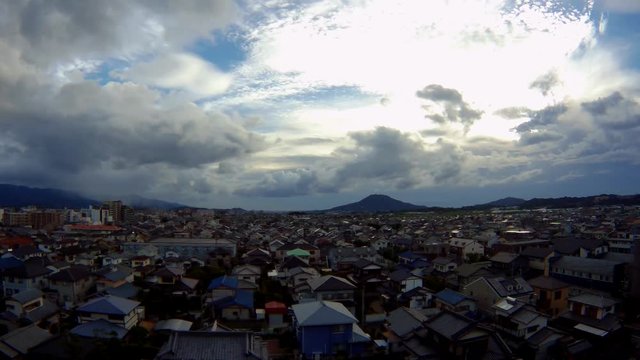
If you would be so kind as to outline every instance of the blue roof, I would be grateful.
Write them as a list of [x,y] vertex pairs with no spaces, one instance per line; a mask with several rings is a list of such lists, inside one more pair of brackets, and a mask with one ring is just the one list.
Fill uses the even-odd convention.
[[139,302],[115,296],[105,296],[107,297],[96,298],[81,306],[77,310],[81,312],[95,313],[117,315],[127,315],[138,306],[141,304]]
[[223,287],[236,289],[238,286],[238,280],[236,276],[229,276],[225,275],[214,279],[209,283],[208,290],[211,290]]
[[122,339],[127,333],[129,331],[122,327],[103,319],[100,319],[79,325],[70,330],[72,334],[84,337],[93,338],[113,338]]
[[11,256],[7,256],[9,257],[0,258],[0,270],[4,270],[12,268],[16,268],[24,265],[24,263],[20,260],[15,257]]
[[228,296],[217,300],[213,303],[215,307],[222,308],[228,307],[230,306],[239,305],[246,308],[253,309],[253,292],[244,290],[237,290],[235,296]]
[[435,294],[434,296],[439,299],[449,304],[454,305],[455,305],[468,298],[464,295],[451,289],[445,288],[445,289]]

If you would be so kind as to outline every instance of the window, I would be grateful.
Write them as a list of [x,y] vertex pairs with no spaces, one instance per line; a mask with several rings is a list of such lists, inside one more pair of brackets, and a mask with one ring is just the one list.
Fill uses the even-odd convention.
[[339,324],[341,325],[334,325],[332,328],[332,333],[341,333],[345,332],[346,328],[347,327],[343,324]]
[[557,300],[561,299],[562,295],[562,291],[560,290],[556,291],[555,291],[554,295],[554,299]]

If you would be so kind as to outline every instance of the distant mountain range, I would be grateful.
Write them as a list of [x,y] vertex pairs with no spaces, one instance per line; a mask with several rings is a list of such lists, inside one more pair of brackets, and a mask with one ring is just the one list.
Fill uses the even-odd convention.
[[[34,205],[43,208],[87,208],[91,205],[96,206],[100,205],[103,201],[87,198],[75,193],[58,189],[42,188],[34,188],[23,186],[4,184],[0,184],[0,207],[21,207]],[[146,198],[135,195],[130,195],[120,199],[127,205],[136,208],[144,208],[167,209],[183,208],[187,206],[181,204]]]
[[357,202],[335,207],[327,210],[329,212],[392,212],[415,211],[426,211],[428,208],[424,206],[416,205],[394,199],[386,195],[373,194]]
[[[21,207],[33,205],[43,208],[86,208],[92,205],[100,205],[104,201],[87,198],[75,193],[58,189],[42,188],[34,188],[23,186],[4,184],[0,184],[0,207]],[[528,200],[513,197],[509,197],[487,203],[457,208],[463,210],[483,210],[495,208],[519,208],[524,209],[543,208],[567,208],[614,205],[640,205],[640,195],[622,195],[604,194],[594,196],[582,197],[536,198]],[[386,195],[372,194],[357,202],[334,207],[326,210],[321,210],[317,212],[406,212],[447,211],[455,208],[432,207],[417,205],[394,199]],[[148,208],[168,210],[189,207],[182,204],[147,198],[135,195],[131,195],[120,198],[124,204],[136,208]],[[217,209],[221,211],[228,211],[237,213],[246,212],[242,209]]]
[[484,204],[463,207],[462,209],[469,210],[480,210],[501,207],[517,207],[522,209],[545,208],[570,208],[615,205],[640,205],[640,195],[625,195],[603,194],[593,196],[579,197],[543,198],[535,198],[528,200],[510,197],[491,202]]

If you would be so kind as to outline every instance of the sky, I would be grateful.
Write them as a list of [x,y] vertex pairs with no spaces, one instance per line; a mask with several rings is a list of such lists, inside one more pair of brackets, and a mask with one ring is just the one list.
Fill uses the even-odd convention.
[[509,196],[527,198],[640,193],[640,0],[342,0],[338,1],[214,0],[157,1],[153,0],[27,0],[0,2],[0,183],[65,189],[103,200],[131,194],[201,207],[270,210],[305,210],[331,208],[377,192],[422,206],[458,206],[482,203]]

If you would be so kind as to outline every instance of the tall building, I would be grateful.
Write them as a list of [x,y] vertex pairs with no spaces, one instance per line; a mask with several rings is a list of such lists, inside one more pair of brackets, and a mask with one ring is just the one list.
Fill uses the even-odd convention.
[[104,202],[103,206],[107,208],[109,212],[109,216],[110,216],[114,224],[119,224],[123,222],[124,218],[123,203],[119,199],[114,201],[108,201]]

